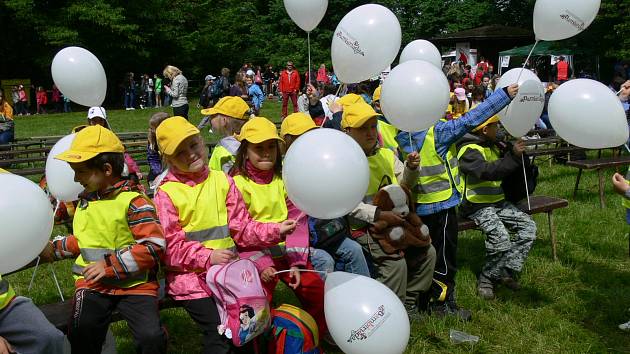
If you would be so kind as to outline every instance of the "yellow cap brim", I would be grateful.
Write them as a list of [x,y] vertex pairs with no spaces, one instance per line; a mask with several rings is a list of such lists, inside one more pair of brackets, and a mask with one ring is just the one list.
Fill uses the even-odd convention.
[[281,132],[281,137],[283,138],[287,135],[299,136],[300,135],[304,134],[309,131],[317,128],[317,126],[302,126],[300,127],[295,127],[284,132]]
[[71,163],[78,163],[83,162],[89,160],[93,158],[99,154],[98,152],[87,152],[68,150],[64,152],[55,156],[54,158],[60,160],[65,161]]
[[200,131],[195,128],[195,130],[191,129],[179,137],[177,142],[173,144],[168,144],[170,145],[162,150],[162,151],[165,155],[169,155],[169,156],[173,155],[181,143],[186,139],[190,137],[195,135],[200,134]]
[[378,115],[380,114],[374,114],[376,115],[367,116],[360,119],[356,121],[352,122],[352,124],[348,124],[348,122],[342,120],[342,128],[359,128],[363,126],[369,119],[380,116]]
[[232,114],[217,108],[213,107],[212,108],[204,109],[200,111],[202,115],[209,116],[215,115],[218,114],[222,114],[229,117],[236,119],[245,120],[247,120],[247,118],[244,114],[242,117],[236,117],[232,115]]
[[251,143],[256,144],[261,143],[265,141],[275,139],[284,142],[284,140],[277,136],[271,137],[267,134],[262,133],[258,134],[254,134],[244,138],[237,137],[238,141],[246,140]]

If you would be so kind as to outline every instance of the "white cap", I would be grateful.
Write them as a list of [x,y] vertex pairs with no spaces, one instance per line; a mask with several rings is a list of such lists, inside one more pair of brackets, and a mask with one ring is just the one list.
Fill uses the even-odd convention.
[[106,111],[103,107],[94,106],[89,109],[87,117],[88,119],[92,119],[95,117],[100,117],[106,120],[107,120],[107,116]]
[[254,76],[254,71],[250,69],[248,71],[247,69],[246,75],[249,76]]

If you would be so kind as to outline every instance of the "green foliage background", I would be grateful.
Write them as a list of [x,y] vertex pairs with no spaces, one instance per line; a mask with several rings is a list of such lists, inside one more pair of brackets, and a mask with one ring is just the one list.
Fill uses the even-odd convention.
[[[0,61],[0,78],[31,78],[35,83],[52,84],[49,69],[54,54],[63,47],[71,45],[83,46],[94,53],[102,62],[108,75],[110,92],[116,92],[125,72],[145,73],[158,72],[168,63],[181,68],[189,79],[201,80],[206,73],[218,74],[221,67],[226,66],[234,70],[247,61],[257,65],[272,64],[276,66],[291,58],[303,72],[307,61],[306,34],[293,23],[285,12],[282,0],[135,0],[131,1],[113,0],[0,0],[0,21],[3,25]],[[527,28],[531,28],[534,0],[381,0],[376,2],[388,7],[397,14],[403,30],[403,45],[417,38],[431,38],[438,35],[485,25],[498,24]],[[603,0],[599,16],[589,29],[572,40],[595,54],[621,59],[630,57],[630,0]],[[327,13],[320,25],[311,34],[313,63],[330,63],[330,42],[333,32],[341,18],[354,7],[371,2],[363,0],[330,0]]]

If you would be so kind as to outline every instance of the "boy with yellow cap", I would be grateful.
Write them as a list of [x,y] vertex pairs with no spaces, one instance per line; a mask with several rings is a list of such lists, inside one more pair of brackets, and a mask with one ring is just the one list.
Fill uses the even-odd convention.
[[[523,140],[518,140],[513,146],[497,143],[498,116],[494,116],[473,130],[473,134],[467,134],[461,141],[458,155],[460,170],[464,178],[464,199],[460,210],[463,215],[475,221],[486,236],[486,262],[478,278],[477,293],[484,299],[494,299],[494,285],[500,283],[513,290],[519,289],[520,285],[515,279],[517,274],[522,270],[524,263],[536,237],[536,225],[531,216],[521,211],[505,198],[501,184],[502,180],[521,168],[525,146]],[[511,239],[510,232],[516,234]]]
[[285,145],[285,150],[288,150],[290,146],[298,137],[307,132],[313,129],[317,128],[313,120],[310,116],[305,113],[301,112],[297,112],[289,115],[284,119],[281,125],[280,131],[280,135],[284,141]]
[[417,314],[417,304],[421,296],[425,296],[431,285],[435,261],[435,251],[431,245],[428,249],[406,249],[407,256],[415,259],[414,266],[410,267],[404,257],[385,253],[378,243],[369,236],[368,227],[374,222],[384,220],[390,225],[403,224],[403,216],[391,211],[382,211],[372,204],[372,198],[384,184],[402,184],[410,189],[414,187],[420,172],[419,166],[420,160],[417,152],[409,154],[404,165],[391,150],[379,146],[377,138],[377,121],[378,113],[369,105],[362,101],[343,108],[342,125],[345,132],[357,142],[363,150],[368,159],[370,171],[370,181],[364,200],[349,214],[353,237],[363,248],[366,254],[370,254],[375,270],[374,277],[395,292],[405,305],[411,315]]
[[113,311],[117,310],[126,320],[134,336],[137,351],[143,353],[166,353],[166,336],[161,326],[157,304],[158,283],[156,275],[165,247],[164,235],[155,208],[148,198],[133,188],[129,181],[121,177],[124,166],[124,147],[116,135],[108,129],[95,124],[78,132],[69,149],[54,158],[69,162],[75,173],[75,180],[85,188],[76,210],[73,222],[74,234],[55,241],[42,252],[42,258],[47,261],[78,257],[72,268],[76,287],[68,336],[74,353],[100,353]]
[[154,199],[165,235],[167,246],[164,262],[166,266],[167,293],[187,311],[203,332],[203,353],[230,353],[233,348],[229,341],[216,331],[220,321],[215,302],[205,283],[206,271],[212,265],[226,263],[237,256],[236,247],[264,247],[276,244],[295,228],[295,222],[283,219],[276,222],[260,223],[253,220],[233,179],[221,171],[210,170],[207,161],[207,150],[198,129],[181,116],[165,119],[157,128],[156,135],[159,148],[168,166],[168,171],[158,188]]
[[[439,317],[454,316],[465,321],[472,320],[472,313],[468,310],[459,307],[456,302],[455,283],[457,268],[457,252],[458,226],[457,207],[462,199],[463,187],[463,180],[460,176],[457,157],[456,142],[469,132],[508,105],[518,92],[518,84],[497,91],[481,104],[458,119],[449,120],[441,119],[427,130],[413,133],[400,132],[397,137],[401,150],[406,153],[420,151],[422,171],[415,190],[416,204],[416,212],[429,228],[432,241],[438,255],[437,257],[432,288],[432,296],[429,304],[421,304],[427,307],[432,314]],[[411,145],[409,139],[409,135],[413,136]]]
[[399,131],[395,126],[391,125],[388,121],[382,114],[380,102],[381,93],[382,85],[379,85],[374,92],[372,100],[372,105],[375,111],[381,115],[378,118],[378,131],[382,142],[382,146],[391,150],[397,155],[401,154],[398,148],[398,143],[396,140],[396,136]]
[[248,105],[241,97],[233,96],[227,96],[222,98],[211,108],[202,110],[201,113],[208,116],[211,124],[213,132],[222,136],[222,138],[217,144],[213,150],[209,161],[209,165],[212,170],[221,171],[228,173],[234,163],[236,151],[241,144],[235,139],[234,135],[239,134],[242,127],[248,120],[250,109]]

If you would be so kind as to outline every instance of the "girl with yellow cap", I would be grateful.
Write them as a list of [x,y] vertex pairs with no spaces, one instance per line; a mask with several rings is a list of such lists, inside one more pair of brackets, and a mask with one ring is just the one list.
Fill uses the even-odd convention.
[[[247,248],[240,248],[242,257],[247,257],[255,262],[259,271],[270,301],[279,279],[292,288],[306,311],[312,315],[318,324],[321,336],[325,335],[327,331],[324,315],[324,283],[316,273],[309,272],[299,273],[298,268],[313,269],[309,259],[309,240],[308,227],[304,215],[287,198],[287,194],[281,176],[281,159],[280,144],[282,140],[278,135],[275,125],[264,117],[255,117],[246,123],[237,137],[241,144],[236,157],[236,162],[233,170],[234,180],[244,199],[253,218],[262,222],[275,222],[289,218],[302,219],[293,233],[287,237],[286,242],[279,243],[263,250]],[[287,272],[276,275],[277,270],[291,270]]]
[[156,135],[159,148],[167,163],[169,171],[159,186],[154,199],[164,231],[167,247],[163,262],[166,266],[167,293],[176,301],[180,303],[200,326],[204,334],[204,353],[227,353],[231,351],[231,346],[226,338],[220,336],[216,330],[220,322],[215,303],[205,284],[206,271],[212,264],[224,264],[237,257],[236,247],[262,248],[277,244],[296,227],[295,221],[282,219],[272,223],[260,223],[252,219],[232,178],[219,171],[212,171],[208,168],[206,148],[198,129],[182,117],[170,117],[157,127]]

